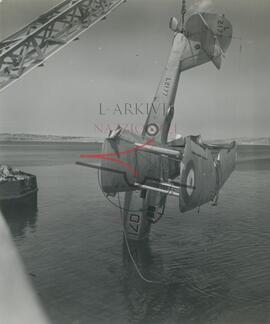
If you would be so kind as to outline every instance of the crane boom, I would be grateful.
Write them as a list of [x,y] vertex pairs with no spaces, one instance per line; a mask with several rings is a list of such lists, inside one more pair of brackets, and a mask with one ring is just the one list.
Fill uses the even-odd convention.
[[75,39],[82,33],[104,18],[126,0],[65,0],[37,18],[25,27],[0,42],[0,92],[14,82],[34,68],[40,65],[51,56]]

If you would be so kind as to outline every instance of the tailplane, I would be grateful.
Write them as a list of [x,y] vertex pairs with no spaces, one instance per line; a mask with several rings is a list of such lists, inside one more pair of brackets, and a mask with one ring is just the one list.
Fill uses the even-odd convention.
[[233,30],[230,21],[223,15],[202,12],[194,14],[187,20],[184,27],[179,24],[178,20],[174,16],[170,21],[170,28],[176,33],[183,33],[188,41],[182,58],[181,71],[187,70],[196,66],[212,61],[217,69],[221,69],[222,59],[231,42]]

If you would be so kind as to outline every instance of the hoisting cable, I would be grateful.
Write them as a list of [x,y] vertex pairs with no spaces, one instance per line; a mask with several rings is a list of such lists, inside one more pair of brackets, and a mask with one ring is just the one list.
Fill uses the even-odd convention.
[[[168,281],[166,277],[159,280],[153,280],[146,278],[139,268],[137,264],[132,255],[129,242],[126,234],[124,226],[124,222],[123,211],[131,211],[122,207],[120,197],[120,193],[117,193],[118,199],[118,204],[109,199],[103,190],[101,185],[100,178],[100,170],[97,171],[98,176],[98,180],[99,186],[106,200],[115,207],[119,209],[120,211],[122,231],[123,233],[125,242],[128,252],[130,258],[138,275],[144,282],[152,284],[157,284],[161,285],[168,284],[183,284],[184,281],[188,287],[206,297],[221,298],[226,298],[225,296],[215,292],[209,292],[205,291],[192,282],[192,279],[188,276],[183,274],[183,280],[176,280]],[[233,300],[248,302],[249,299],[236,296],[230,296]],[[269,300],[262,298],[261,301],[264,302],[269,302]]]
[[[161,284],[164,282],[162,281],[157,281],[146,278],[140,270],[132,255],[126,233],[124,225],[124,218],[122,213],[122,209],[120,207],[120,212],[122,228],[123,233],[126,245],[129,255],[130,258],[134,266],[137,273],[141,279],[147,283],[156,284]],[[120,195],[118,192],[118,198],[119,206],[121,207]]]

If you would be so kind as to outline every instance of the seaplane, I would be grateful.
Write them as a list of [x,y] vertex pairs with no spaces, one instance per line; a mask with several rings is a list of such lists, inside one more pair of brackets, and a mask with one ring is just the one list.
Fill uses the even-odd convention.
[[[217,205],[220,190],[228,179],[235,168],[237,155],[237,147],[236,142],[221,145],[204,143],[200,135],[180,136],[168,141],[168,135],[176,108],[175,101],[181,73],[211,61],[217,69],[221,68],[222,60],[232,40],[233,29],[229,20],[223,15],[204,12],[192,13],[186,21],[186,0],[182,0],[181,21],[174,17],[170,19],[170,28],[174,34],[169,57],[153,100],[152,108],[147,117],[141,136],[124,129],[119,126],[110,132],[103,145],[101,154],[84,155],[80,158],[90,158],[100,159],[99,165],[78,161],[79,165],[98,169],[100,186],[106,197],[114,196],[124,193],[124,202],[117,204],[123,215],[124,234],[131,240],[139,241],[148,238],[152,225],[158,222],[164,214],[168,195],[174,197],[179,200],[179,211],[183,213],[199,208],[203,205],[209,203]],[[166,114],[153,108],[159,105],[165,107]]]

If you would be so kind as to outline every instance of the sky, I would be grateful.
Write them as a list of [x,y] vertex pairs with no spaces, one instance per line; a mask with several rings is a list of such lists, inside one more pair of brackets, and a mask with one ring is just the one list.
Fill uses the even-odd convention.
[[[168,26],[170,17],[179,14],[180,0],[128,0],[107,18],[83,34],[78,41],[65,48],[46,62],[44,67],[36,69],[12,85],[0,94],[0,133],[23,133],[105,137],[109,128],[114,128],[118,123],[136,131],[142,127],[146,118],[146,105],[152,101],[168,57],[173,35]],[[224,14],[232,23],[234,30],[234,38],[219,72],[212,63],[184,72],[181,77],[175,104],[175,115],[172,126],[172,133],[179,133],[183,135],[200,134],[206,139],[224,139],[238,137],[257,137],[270,136],[269,82],[270,68],[269,62],[270,42],[270,0],[192,0],[187,1],[190,12],[202,10]],[[29,22],[60,1],[53,0],[0,0],[0,39],[4,38]],[[134,112],[135,103],[142,104],[142,114],[134,115],[125,111],[125,104],[131,104]]]

